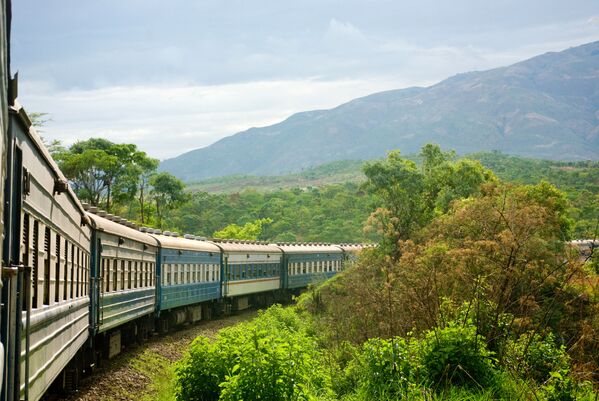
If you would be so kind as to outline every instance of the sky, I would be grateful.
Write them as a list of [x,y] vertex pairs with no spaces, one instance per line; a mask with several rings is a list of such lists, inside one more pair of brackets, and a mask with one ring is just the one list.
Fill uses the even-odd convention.
[[133,143],[153,157],[165,159],[211,144],[221,138],[249,128],[274,124],[299,111],[331,108],[355,98],[380,91],[415,86],[428,86],[457,73],[501,67],[543,53],[599,40],[599,0],[435,0],[197,0],[118,0],[17,0],[13,2],[11,70],[19,73],[19,102],[30,112],[49,113],[41,133],[47,140],[58,139],[67,145],[92,137],[102,137],[117,142]]

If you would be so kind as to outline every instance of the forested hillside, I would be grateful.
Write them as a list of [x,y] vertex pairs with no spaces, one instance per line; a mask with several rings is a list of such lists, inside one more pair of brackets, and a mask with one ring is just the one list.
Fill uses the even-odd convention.
[[[208,236],[229,224],[243,224],[261,218],[271,218],[273,223],[265,227],[261,238],[266,239],[309,241],[364,241],[372,238],[361,229],[375,201],[361,186],[365,179],[362,162],[346,161],[327,164],[298,174],[275,177],[246,176],[242,177],[227,177],[196,183],[189,187],[193,193],[191,201],[178,210],[174,211],[169,222],[172,228],[185,232],[192,232]],[[574,236],[579,238],[592,236],[599,216],[599,162],[561,162],[532,159],[496,153],[483,153],[468,154],[467,158],[478,160],[503,180],[523,184],[535,184],[545,180],[565,192],[572,205],[569,214],[575,223]],[[406,158],[420,163],[419,155],[411,155]],[[329,182],[345,184],[322,185]]]

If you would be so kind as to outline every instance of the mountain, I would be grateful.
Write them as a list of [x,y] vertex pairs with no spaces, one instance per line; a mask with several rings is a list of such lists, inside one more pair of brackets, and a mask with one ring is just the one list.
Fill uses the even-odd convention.
[[485,150],[497,150],[505,153],[544,159],[567,160],[599,159],[599,41],[557,52],[548,53],[508,66],[485,71],[462,73],[427,88],[416,87],[377,93],[348,102],[332,109],[298,113],[279,123],[266,127],[250,129],[225,138],[207,147],[191,151],[163,162],[160,168],[188,181],[235,174],[272,175],[293,172],[335,160],[362,160],[383,157],[388,150],[399,149],[405,154],[417,152],[424,143],[434,142],[446,149],[455,149],[459,154]]

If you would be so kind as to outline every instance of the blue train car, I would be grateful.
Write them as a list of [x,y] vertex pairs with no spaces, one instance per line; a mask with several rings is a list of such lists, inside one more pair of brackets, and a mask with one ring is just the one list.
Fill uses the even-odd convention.
[[289,243],[276,245],[284,252],[283,263],[284,266],[283,271],[282,288],[291,289],[305,288],[312,283],[324,281],[334,275],[343,268],[343,250],[338,246],[327,244],[308,244]]
[[156,288],[156,258],[158,251],[157,241],[150,236],[137,230],[134,225],[119,217],[106,214],[93,208],[88,209],[94,213],[88,213],[92,226],[92,275],[94,282],[92,300],[92,331],[96,338],[97,345],[103,354],[112,357],[120,352],[122,339],[126,338],[125,343],[146,336],[153,328]]
[[252,303],[263,304],[267,302],[267,298],[272,296],[274,292],[281,288],[282,250],[276,246],[263,243],[248,241],[218,241],[214,240],[214,244],[220,248],[222,253],[222,297],[231,303],[233,310],[240,310],[249,307]]
[[157,262],[157,316],[161,318],[164,330],[168,329],[168,325],[175,325],[187,322],[194,322],[204,318],[210,318],[213,303],[221,297],[221,287],[220,283],[221,275],[221,253],[219,247],[209,242],[195,239],[177,237],[167,232],[163,236],[153,232],[149,234],[157,241],[159,248]]

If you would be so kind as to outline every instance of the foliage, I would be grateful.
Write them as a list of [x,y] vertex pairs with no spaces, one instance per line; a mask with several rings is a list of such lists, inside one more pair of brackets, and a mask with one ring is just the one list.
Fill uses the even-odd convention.
[[453,200],[469,197],[478,193],[482,184],[495,179],[492,173],[481,166],[477,161],[469,160],[451,161],[455,154],[443,152],[439,146],[428,144],[423,147],[420,156],[422,160],[420,168],[412,161],[401,157],[399,151],[391,151],[385,160],[365,164],[364,171],[367,178],[365,188],[381,200],[382,206],[371,214],[368,224],[380,234],[379,248],[381,252],[396,260],[401,256],[400,242],[412,238],[414,232],[428,224],[434,216],[446,211]]
[[491,358],[493,354],[487,350],[486,343],[482,337],[478,335],[475,326],[468,324],[464,326],[453,323],[445,327],[433,329],[426,334],[422,349],[422,362],[424,374],[424,380],[433,388],[439,387],[443,388],[451,385],[458,386],[487,388],[492,386],[496,375],[496,371]]
[[258,219],[253,222],[249,222],[241,226],[234,224],[229,225],[221,230],[215,232],[213,235],[214,238],[237,239],[246,240],[257,240],[261,234],[263,230],[263,226],[267,225],[272,223],[272,219],[268,218]]
[[243,399],[264,400],[312,400],[318,394],[326,394],[330,386],[330,378],[322,368],[322,355],[316,344],[315,334],[306,320],[292,309],[284,309],[279,306],[273,306],[251,322],[222,330],[213,342],[201,336],[194,341],[187,356],[176,368],[178,385],[177,400],[239,400]]
[[151,192],[153,196],[156,208],[157,225],[161,228],[163,227],[162,223],[165,216],[170,210],[183,204],[190,197],[184,192],[185,186],[183,182],[169,173],[165,172],[161,172],[153,175],[149,178],[149,182],[152,187]]
[[192,193],[190,201],[173,211],[167,219],[165,225],[181,232],[185,232],[209,237],[215,232],[230,224],[242,225],[261,219],[271,219],[273,223],[263,226],[262,232],[257,239],[279,241],[303,241],[358,242],[365,241],[372,237],[361,230],[368,216],[373,201],[372,197],[360,190],[357,184],[330,185],[324,188],[314,188],[283,190],[271,192],[260,192],[249,190],[235,194],[222,194]]
[[85,141],[78,141],[67,149],[56,152],[54,156],[64,174],[70,181],[78,196],[84,201],[96,206],[102,206],[109,212],[113,210],[113,203],[122,205],[132,202],[137,191],[137,183],[140,175],[147,165],[156,166],[156,162],[151,159],[143,152],[138,150],[134,144],[116,144],[101,138],[93,138]]
[[359,392],[366,394],[377,399],[400,397],[409,391],[409,386],[415,382],[417,376],[415,371],[419,368],[415,358],[414,345],[399,336],[388,340],[377,338],[370,339],[363,344],[361,353],[358,358],[358,367],[354,374],[358,376]]
[[511,341],[506,347],[506,355],[505,359],[506,365],[511,367],[517,370],[520,376],[532,379],[539,383],[543,383],[547,381],[551,378],[553,373],[557,372],[560,376],[564,376],[569,373],[570,363],[570,359],[564,346],[557,346],[555,336],[551,332],[544,336],[535,332],[528,332],[523,334],[516,341]]

